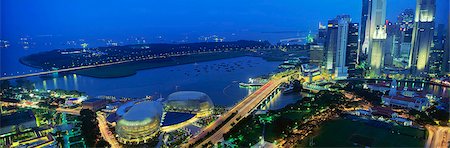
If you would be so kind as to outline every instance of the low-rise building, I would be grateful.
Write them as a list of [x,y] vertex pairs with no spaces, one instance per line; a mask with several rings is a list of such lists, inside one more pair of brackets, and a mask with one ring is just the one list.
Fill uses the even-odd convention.
[[108,102],[109,101],[105,99],[93,98],[94,99],[89,99],[82,102],[82,108],[84,109],[88,109],[94,111],[94,112],[104,107],[105,107]]
[[0,135],[2,135],[14,132],[21,132],[19,131],[37,127],[36,119],[33,112],[30,110],[26,110],[28,111],[16,112],[9,115],[4,116],[2,115],[0,119]]

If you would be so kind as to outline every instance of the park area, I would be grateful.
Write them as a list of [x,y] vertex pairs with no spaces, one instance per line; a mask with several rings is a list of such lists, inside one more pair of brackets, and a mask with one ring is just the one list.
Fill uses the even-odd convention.
[[425,143],[426,135],[425,131],[418,129],[409,127],[405,127],[386,123],[377,121],[365,120],[367,121],[354,121],[347,119],[338,119],[340,120],[335,120],[324,123],[320,128],[314,131],[315,134],[307,137],[301,145],[305,147],[352,147],[356,146],[359,147],[363,146],[376,147],[423,147]]

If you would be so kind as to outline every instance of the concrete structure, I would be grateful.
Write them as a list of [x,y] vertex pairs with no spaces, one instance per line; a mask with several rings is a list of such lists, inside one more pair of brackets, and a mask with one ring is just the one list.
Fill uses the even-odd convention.
[[417,96],[413,97],[409,97],[400,95],[394,96],[388,96],[384,95],[386,96],[382,96],[382,102],[384,105],[400,107],[422,111],[428,108],[430,105],[426,97],[421,97]]
[[[450,34],[450,27],[447,26],[447,34],[444,48],[444,52],[442,68],[442,73],[445,74],[449,74],[450,72],[450,48],[449,44],[450,40],[449,38]],[[448,19],[448,24],[450,24],[450,15]]]
[[266,106],[280,91],[279,87],[282,83],[287,81],[290,76],[288,76],[278,79],[273,79],[265,84],[256,91],[245,98],[229,110],[208,126],[203,129],[201,133],[190,139],[187,144],[182,147],[197,147],[209,142],[216,143],[222,139],[224,134],[230,130],[233,126],[259,108],[261,109],[266,107]]
[[359,45],[358,47],[359,41],[358,42],[359,32],[359,24],[357,23],[349,23],[349,25],[347,41],[345,65],[348,69],[348,77],[352,78],[359,77],[360,77],[360,73],[356,70],[357,65],[360,61],[359,62],[360,52],[358,51]]
[[31,110],[25,110],[27,111],[17,112],[13,113],[9,115],[2,115],[0,121],[0,135],[6,134],[14,132],[20,132],[20,130],[30,129],[33,128],[38,127],[35,116]]
[[109,100],[94,98],[93,99],[89,99],[82,102],[82,108],[84,109],[88,109],[95,112],[96,111],[103,108],[107,105],[108,101]]
[[415,92],[412,91],[402,90],[399,94],[398,89],[397,82],[398,81],[394,80],[391,83],[390,88],[389,95],[386,95],[382,96],[382,102],[384,105],[391,106],[401,107],[410,109],[414,109],[420,111],[422,111],[426,109],[431,105],[426,97],[417,95]]
[[325,43],[324,60],[324,68],[330,72],[330,73],[334,73],[335,61],[335,53],[337,50],[337,43],[338,29],[339,27],[338,22],[339,18],[335,18],[337,19],[330,20],[328,21],[327,30],[327,38]]
[[335,64],[335,77],[338,79],[346,79],[348,76],[348,68],[346,65],[346,59],[347,45],[347,41],[349,25],[349,19],[342,19],[338,21],[339,28],[338,26],[337,45],[335,56],[336,61]]
[[411,70],[411,74],[414,76],[423,76],[428,74],[429,66],[429,58],[432,45],[434,30],[435,8],[436,8],[435,4],[435,0],[417,0],[416,3],[415,24],[413,31],[412,38],[413,36],[412,43],[412,50],[410,53],[410,57],[408,66]]
[[372,72],[376,75],[379,75],[384,65],[384,51],[383,49],[385,40],[387,36],[386,31],[385,21],[386,15],[386,0],[372,0],[370,11],[370,24],[368,30],[369,30],[368,36],[363,45],[363,48],[368,48],[368,62]]
[[439,24],[437,28],[435,30],[433,40],[434,46],[431,50],[430,56],[429,73],[432,74],[436,75],[439,74],[443,74],[444,67],[444,63],[445,49],[444,51],[445,43],[445,28],[444,24]]
[[210,115],[210,114],[213,110],[214,106],[212,100],[205,93],[193,91],[178,91],[180,92],[176,92],[169,95],[166,101],[164,101],[164,110],[167,112],[180,112],[187,113],[196,114],[199,116],[205,116]]
[[[338,15],[334,20],[329,20],[328,27],[327,41],[325,45],[326,47],[324,65],[325,63],[325,69],[334,74],[336,79],[345,79],[349,76],[354,77],[355,76],[354,72],[355,72],[358,56],[358,47],[359,27],[357,23],[351,23],[351,19],[349,15]],[[350,73],[348,72],[350,68]]]
[[315,65],[319,67],[321,67],[323,63],[324,55],[324,46],[322,45],[310,45],[310,49],[309,53],[310,57],[310,63]]
[[368,42],[370,35],[369,36],[370,28],[370,20],[372,0],[362,0],[362,6],[361,23],[360,21],[361,26],[360,31],[360,39],[359,37],[360,43],[361,49],[360,49],[362,54],[367,54],[368,52]]
[[158,102],[150,101],[144,101],[137,103],[132,106],[126,112],[117,123],[116,130],[118,141],[125,144],[137,144],[146,143],[157,135],[160,130],[161,119],[163,113],[163,109],[162,105]]

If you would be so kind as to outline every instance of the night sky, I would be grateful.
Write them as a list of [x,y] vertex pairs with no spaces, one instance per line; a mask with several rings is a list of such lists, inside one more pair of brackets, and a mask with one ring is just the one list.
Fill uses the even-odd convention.
[[[281,31],[301,31],[316,30],[319,22],[323,23],[339,14],[350,14],[354,22],[359,22],[361,13],[361,0],[215,0],[132,0],[126,1],[102,0],[1,0],[1,34],[3,39],[11,39],[26,35],[30,36],[57,35],[73,38],[92,37],[108,37],[124,35],[133,35],[184,34],[193,33],[202,34],[225,33],[248,31],[262,32]],[[415,8],[415,0],[388,0],[387,13],[390,20],[396,20],[396,16],[403,10],[407,8]],[[448,0],[438,0],[438,23],[447,22],[445,17],[448,10]]]

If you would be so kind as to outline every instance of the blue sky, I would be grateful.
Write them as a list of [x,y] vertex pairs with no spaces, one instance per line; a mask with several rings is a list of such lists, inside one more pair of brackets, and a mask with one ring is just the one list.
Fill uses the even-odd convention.
[[[34,36],[41,35],[62,35],[67,37],[78,38],[90,36],[108,37],[122,35],[149,35],[178,33],[178,34],[194,32],[200,34],[249,31],[261,32],[268,31],[304,31],[317,29],[318,22],[325,22],[339,14],[350,14],[355,22],[359,22],[361,13],[361,0],[129,0],[125,1],[111,0],[1,0],[1,37],[6,39],[26,35]],[[397,15],[406,8],[415,8],[415,0],[388,0],[388,19],[395,20]],[[448,11],[448,0],[438,0],[438,22],[443,23],[447,18],[443,19]]]

